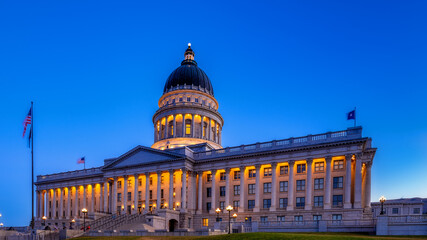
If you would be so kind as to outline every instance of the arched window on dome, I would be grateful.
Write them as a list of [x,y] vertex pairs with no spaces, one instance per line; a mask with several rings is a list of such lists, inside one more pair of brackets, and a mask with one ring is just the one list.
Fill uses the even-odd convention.
[[190,119],[186,119],[185,122],[185,135],[186,137],[190,137],[191,135],[191,124],[192,120]]
[[208,121],[206,117],[204,117],[203,122],[203,128],[202,135],[203,133],[202,137],[206,139],[208,135],[208,125],[207,121]]
[[166,135],[165,134],[165,120],[166,122],[165,118],[162,118],[160,126],[161,126],[160,130],[161,132],[161,134],[160,138],[163,139],[164,139]]
[[173,137],[173,133],[175,130],[173,125],[173,121],[174,120],[168,122],[168,137]]

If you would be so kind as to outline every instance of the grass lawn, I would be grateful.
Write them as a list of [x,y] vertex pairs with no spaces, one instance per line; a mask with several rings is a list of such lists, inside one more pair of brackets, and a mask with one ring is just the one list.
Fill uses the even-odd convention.
[[297,240],[312,239],[348,239],[353,240],[362,239],[366,240],[371,239],[427,239],[427,236],[373,236],[360,234],[342,233],[244,233],[240,234],[223,235],[215,236],[208,236],[186,237],[173,237],[169,236],[165,237],[136,237],[132,236],[126,237],[81,237],[75,239],[82,240],[109,239],[130,240],[184,240],[188,239],[193,240],[235,240],[246,239],[250,240],[261,239],[265,240],[286,239],[293,239]]

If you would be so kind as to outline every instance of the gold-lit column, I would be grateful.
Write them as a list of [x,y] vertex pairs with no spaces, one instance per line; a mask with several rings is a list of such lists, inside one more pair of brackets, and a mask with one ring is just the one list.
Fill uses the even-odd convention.
[[181,205],[181,212],[186,212],[187,206],[187,172],[186,168],[182,168],[182,188]]
[[203,204],[202,206],[203,200],[203,171],[200,171],[197,173],[198,177],[198,201],[197,214],[202,214],[203,210]]
[[240,166],[240,196],[239,207],[238,212],[244,212],[245,208],[245,192],[246,188],[245,183],[245,173],[246,167],[244,166]]
[[307,172],[306,183],[306,189],[305,206],[305,210],[311,210],[312,208],[312,203],[313,199],[312,192],[312,175],[313,159],[311,158],[307,158],[306,161]]
[[95,203],[95,186],[96,186],[95,184],[91,184],[91,201],[90,212],[93,212],[91,213],[95,212],[94,201]]
[[331,156],[327,156],[325,159],[326,165],[326,169],[325,186],[324,205],[324,209],[331,209],[331,187],[331,164],[332,158]]
[[355,172],[355,183],[354,190],[355,188],[354,203],[354,208],[361,208],[362,206],[361,201],[362,189],[362,167],[361,154],[357,154],[356,156],[355,165],[356,163]]
[[149,182],[150,174],[149,172],[145,172],[146,182],[145,199],[145,213],[147,213],[149,209],[149,192],[150,184]]
[[79,211],[78,206],[78,197],[79,199],[78,194],[79,186],[75,186],[74,189],[75,189],[74,194],[74,210],[73,214],[75,217],[76,219],[79,216],[78,213],[79,212],[78,209]]
[[185,137],[185,128],[186,130],[185,123],[185,115],[187,114],[182,114],[182,127],[181,125],[182,129],[182,136],[180,137]]
[[63,206],[64,208],[63,203],[63,189],[61,188],[59,188],[59,209],[58,218],[60,219],[64,217],[63,214]]
[[156,210],[159,210],[161,207],[161,177],[162,173],[161,171],[157,171],[157,199]]
[[351,170],[352,154],[349,154],[345,156],[346,167],[345,186],[344,204],[344,208],[349,209],[353,208],[352,207],[351,200]]
[[256,164],[255,166],[256,172],[255,192],[255,206],[253,210],[253,212],[259,212],[260,210],[260,187],[261,189],[260,181],[260,177],[261,173],[260,172],[261,166],[260,164]]
[[171,211],[173,208],[173,177],[174,171],[175,170],[171,169],[169,171],[169,196],[168,207]]
[[122,212],[123,214],[127,214],[127,204],[128,196],[127,198],[128,190],[128,176],[126,175],[124,175],[123,189],[122,200],[122,204],[123,204],[122,208]]
[[157,141],[161,140],[161,118],[157,123],[156,127],[157,127],[156,131],[157,129]]
[[109,193],[108,195],[109,190],[109,186],[108,179],[105,179],[104,184],[104,207],[103,211],[106,212],[113,212],[108,210],[108,203]]
[[230,204],[231,197],[230,188],[230,178],[231,180],[230,175],[230,168],[226,168],[225,170],[226,180],[226,189],[225,202],[225,206],[229,206]]
[[293,160],[289,161],[288,162],[289,166],[289,170],[288,189],[288,200],[287,211],[292,211],[294,208],[294,187],[295,183],[293,179],[294,175],[294,169],[295,161]]
[[211,208],[210,213],[213,214],[215,213],[216,205],[216,176],[217,170],[215,169],[213,170],[211,170],[212,176],[211,193]]
[[56,189],[53,189],[52,204],[52,219],[56,219]]
[[169,137],[168,130],[169,132],[168,125],[169,127],[168,120],[168,116],[166,116],[165,121],[165,139],[168,138],[169,138]]
[[72,189],[71,187],[67,187],[67,206],[66,217],[67,219],[71,219],[72,218],[71,213],[71,196],[72,198],[71,193]]
[[87,208],[87,186],[85,183],[83,186],[83,208]]
[[[207,137],[208,140],[211,140],[211,120],[212,119],[208,118]],[[226,206],[228,206],[227,203]]]
[[196,198],[197,200],[196,191],[197,188],[196,183],[197,173],[194,171],[193,170],[190,174],[190,178],[189,185],[190,185],[188,188],[190,192],[189,202],[189,206],[188,208],[192,210],[192,214],[194,214],[194,212],[196,209]]
[[112,206],[110,211],[112,212],[110,213],[120,213],[117,210],[117,193],[118,195],[117,191],[118,177],[114,177],[113,182],[113,189],[112,204],[111,204]]
[[138,212],[138,182],[139,174],[135,174],[134,177],[134,195],[133,193],[134,206],[133,210],[132,210],[134,214]]
[[192,124],[191,131],[191,137],[194,138],[195,138],[195,115],[193,114],[190,116],[192,117],[191,124]]
[[272,182],[271,199],[271,206],[269,210],[272,211],[276,211],[277,203],[277,162],[273,162],[271,163],[272,173]]

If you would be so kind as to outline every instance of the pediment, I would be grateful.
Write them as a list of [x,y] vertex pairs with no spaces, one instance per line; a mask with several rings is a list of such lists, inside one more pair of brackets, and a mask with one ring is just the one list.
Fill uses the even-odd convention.
[[119,168],[124,168],[134,166],[147,164],[156,162],[167,161],[177,159],[181,159],[185,157],[185,156],[179,154],[167,152],[147,147],[139,146],[135,148],[117,158],[103,167],[104,170]]

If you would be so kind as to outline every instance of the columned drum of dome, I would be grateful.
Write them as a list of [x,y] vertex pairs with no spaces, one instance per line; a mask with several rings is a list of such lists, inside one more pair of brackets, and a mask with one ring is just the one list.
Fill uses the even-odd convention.
[[212,147],[216,149],[221,148],[222,128],[224,122],[222,117],[218,111],[218,103],[214,96],[213,88],[210,80],[204,71],[198,67],[197,63],[194,59],[194,52],[189,44],[184,54],[185,58],[181,63],[181,66],[174,70],[167,79],[162,96],[159,100],[159,108],[153,116],[154,132],[154,143],[151,148],[162,149],[179,147],[203,143],[207,143]]

